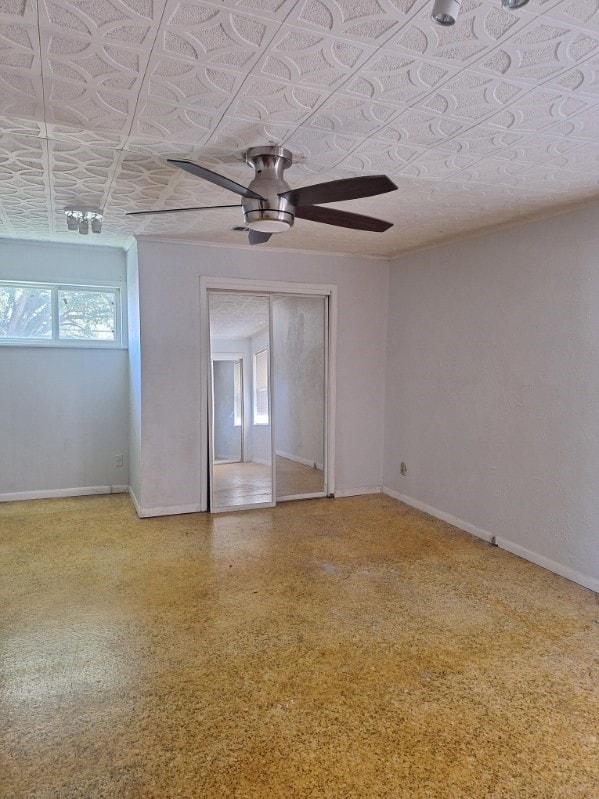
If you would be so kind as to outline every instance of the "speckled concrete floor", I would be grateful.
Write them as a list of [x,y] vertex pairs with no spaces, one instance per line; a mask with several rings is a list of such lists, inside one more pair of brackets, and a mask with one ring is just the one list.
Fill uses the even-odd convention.
[[599,607],[596,595],[383,496],[291,503],[272,509],[217,516],[191,515],[138,521],[126,495],[0,505],[0,730],[0,796],[4,799],[169,799],[350,798],[444,799],[596,799],[599,795]]

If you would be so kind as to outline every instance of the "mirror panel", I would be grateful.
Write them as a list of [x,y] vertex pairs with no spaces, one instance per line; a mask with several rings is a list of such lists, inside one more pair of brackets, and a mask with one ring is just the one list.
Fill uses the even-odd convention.
[[273,378],[275,429],[276,499],[326,494],[325,451],[327,320],[327,298],[320,296],[276,295],[272,301]]
[[[211,357],[213,361],[212,382],[210,457],[211,502],[210,507],[213,511],[274,504],[270,383],[270,313],[268,296],[237,292],[208,292]],[[234,452],[239,455],[237,459],[226,457]],[[231,430],[237,431],[235,439]]]

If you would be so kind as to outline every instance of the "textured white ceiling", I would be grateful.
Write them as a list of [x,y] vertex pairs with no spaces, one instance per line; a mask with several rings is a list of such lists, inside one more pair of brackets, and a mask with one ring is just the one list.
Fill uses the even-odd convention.
[[[135,218],[124,217],[124,211],[237,202],[236,196],[166,165],[166,157],[193,159],[246,185],[253,175],[240,156],[247,147],[268,143],[283,144],[302,160],[285,173],[292,186],[368,173],[388,173],[399,187],[398,192],[336,206],[394,221],[395,226],[384,234],[350,231],[299,219],[292,230],[262,245],[387,256],[530,216],[544,214],[599,198],[599,0],[533,0],[522,10],[504,13],[498,0],[465,0],[456,26],[442,29],[430,20],[430,0],[0,0],[0,236],[126,245],[133,233],[241,245],[247,236],[230,230],[242,221],[238,209]],[[69,205],[99,207],[106,211],[102,236],[67,234],[62,208]]]
[[269,301],[267,297],[258,295],[226,292],[209,292],[209,310],[211,339],[237,339],[248,338],[268,328],[269,320]]

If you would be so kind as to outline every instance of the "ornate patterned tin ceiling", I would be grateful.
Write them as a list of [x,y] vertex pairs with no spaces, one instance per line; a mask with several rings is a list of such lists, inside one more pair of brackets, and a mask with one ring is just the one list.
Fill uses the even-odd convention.
[[[299,220],[292,230],[262,245],[387,256],[534,215],[542,215],[599,197],[599,5],[597,0],[534,0],[517,12],[502,11],[499,0],[465,0],[455,27],[437,27],[430,18],[432,0],[7,0],[0,0],[0,236],[126,245],[133,233],[221,243],[245,244],[246,236],[230,229],[243,220],[238,209],[127,218],[124,211],[236,202],[235,196],[166,165],[166,157],[193,159],[246,185],[253,175],[240,156],[247,147],[269,143],[285,144],[300,160],[285,175],[292,186],[368,173],[386,172],[400,188],[397,192],[337,206],[390,220],[396,225],[384,234],[357,232]],[[64,206],[87,206],[105,209],[104,232],[86,237],[65,230]]]
[[209,299],[210,333],[212,339],[242,339],[251,337],[264,330],[268,330],[269,322],[269,302],[268,297],[258,295],[230,292],[226,293],[210,292]]

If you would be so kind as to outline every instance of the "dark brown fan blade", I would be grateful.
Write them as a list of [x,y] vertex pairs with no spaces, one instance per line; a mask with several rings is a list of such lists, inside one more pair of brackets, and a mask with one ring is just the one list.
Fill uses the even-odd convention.
[[279,196],[284,197],[294,204],[304,207],[310,205],[337,202],[365,197],[373,196],[395,190],[397,186],[385,175],[373,175],[337,180],[294,189],[279,194]]
[[298,206],[295,211],[296,217],[322,223],[354,229],[376,232],[383,232],[392,226],[393,223],[362,215],[347,212],[331,208],[326,208],[318,206]]
[[189,211],[199,211],[226,208],[238,208],[243,207],[239,204],[235,205],[224,205],[201,207],[191,207],[171,209],[150,210],[146,211],[127,212],[126,215],[139,215],[158,214],[173,213]]
[[249,229],[249,244],[254,245],[264,243],[270,239],[272,235],[271,233],[267,233],[251,229]]
[[206,180],[218,186],[231,191],[243,197],[264,200],[262,196],[228,178],[196,164],[185,160],[167,159],[167,162],[176,166],[181,169]]

